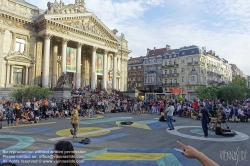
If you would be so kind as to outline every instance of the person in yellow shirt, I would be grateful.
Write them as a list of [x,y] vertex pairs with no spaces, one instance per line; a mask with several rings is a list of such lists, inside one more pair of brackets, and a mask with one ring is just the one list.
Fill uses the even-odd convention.
[[77,135],[76,134],[78,130],[79,124],[79,120],[80,120],[78,112],[80,110],[80,106],[78,105],[71,114],[71,124],[73,128],[73,130],[71,130],[71,134],[73,135],[73,138],[77,138]]

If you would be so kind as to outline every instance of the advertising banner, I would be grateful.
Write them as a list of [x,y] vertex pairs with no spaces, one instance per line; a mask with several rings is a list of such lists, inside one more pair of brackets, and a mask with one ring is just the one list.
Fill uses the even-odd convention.
[[103,55],[101,54],[96,53],[96,74],[99,75],[103,75]]
[[67,72],[71,72],[76,73],[76,63],[77,49],[73,48],[67,47],[66,58],[66,70]]

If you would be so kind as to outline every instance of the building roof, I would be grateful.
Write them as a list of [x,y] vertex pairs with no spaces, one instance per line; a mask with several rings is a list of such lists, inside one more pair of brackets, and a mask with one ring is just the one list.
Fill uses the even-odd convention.
[[166,51],[165,52],[163,56],[163,59],[173,58],[177,58],[179,54],[179,49],[175,49]]
[[162,48],[158,49],[150,50],[148,54],[146,55],[149,57],[161,55],[162,56],[167,49],[168,48]]
[[181,47],[179,51],[179,56],[186,56],[191,55],[200,54],[201,52],[200,48],[197,46],[190,46],[186,47]]
[[24,0],[12,0],[18,3],[32,8],[39,9],[38,7],[29,3]]

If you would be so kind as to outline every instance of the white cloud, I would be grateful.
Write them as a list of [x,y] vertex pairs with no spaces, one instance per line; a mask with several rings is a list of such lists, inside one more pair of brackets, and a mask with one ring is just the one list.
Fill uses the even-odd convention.
[[[146,48],[161,48],[168,44],[173,48],[177,48],[190,45],[206,46],[210,50],[214,50],[221,57],[227,59],[230,63],[234,63],[246,74],[250,75],[250,67],[249,63],[250,59],[250,18],[250,1],[244,0],[225,0],[221,1],[213,0],[182,0],[177,2],[169,0],[96,0],[85,0],[87,10],[92,12],[98,17],[111,29],[118,29],[119,33],[124,33],[126,38],[129,42],[129,47],[132,51],[131,56],[137,56],[146,55]],[[144,15],[149,9],[154,9],[158,6],[169,6],[173,2],[179,9],[175,11],[176,15],[166,14],[167,16],[160,15],[151,21],[145,20]],[[46,2],[31,0],[26,1],[46,9]],[[74,3],[74,0],[64,0],[65,4]],[[153,14],[157,15],[157,8]],[[179,10],[184,13],[179,14]]]

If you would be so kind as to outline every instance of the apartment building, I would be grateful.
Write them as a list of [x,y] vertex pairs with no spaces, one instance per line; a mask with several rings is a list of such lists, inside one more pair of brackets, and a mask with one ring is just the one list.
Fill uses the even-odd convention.
[[243,76],[243,72],[237,67],[238,66],[234,64],[230,64],[231,66],[232,71],[232,75],[233,77],[238,76],[242,77]]
[[162,80],[163,88],[163,92],[167,94],[167,95],[171,95],[171,89],[174,88],[182,89],[182,97],[191,100],[198,97],[195,92],[196,88],[200,86],[217,85],[221,85],[227,83],[228,81],[232,80],[231,67],[225,59],[222,59],[215,55],[215,52],[211,51],[207,52],[203,47],[202,49],[197,46],[192,45],[194,46],[182,47],[180,49],[168,50],[163,54],[162,59],[162,74],[163,78]]
[[144,68],[143,63],[145,56],[143,58],[142,56],[140,57],[132,58],[131,56],[129,60],[128,61],[128,81],[127,79],[128,85],[127,84],[129,90],[130,89],[136,84],[137,90],[142,90],[144,86]]
[[167,45],[165,46],[167,47],[158,49],[154,48],[153,50],[149,49],[147,49],[147,54],[145,58],[144,59],[143,66],[144,64],[144,89],[148,91],[149,92],[155,92],[162,93],[162,56],[164,53],[165,52],[171,49],[169,45]]

